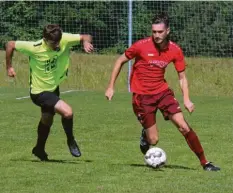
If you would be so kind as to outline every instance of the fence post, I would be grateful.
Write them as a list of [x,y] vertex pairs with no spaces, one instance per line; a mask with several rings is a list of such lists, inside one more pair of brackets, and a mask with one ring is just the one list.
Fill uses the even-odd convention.
[[[132,4],[133,0],[128,0],[128,46],[129,48],[132,44]],[[129,93],[131,91],[130,86],[130,82],[131,68],[132,64],[131,59],[128,63],[128,89]]]

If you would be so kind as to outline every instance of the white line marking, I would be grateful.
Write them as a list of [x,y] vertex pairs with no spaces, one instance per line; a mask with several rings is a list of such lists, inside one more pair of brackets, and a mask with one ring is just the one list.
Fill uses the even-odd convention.
[[[66,91],[60,92],[61,94],[73,92],[82,91],[86,91],[84,90],[68,90]],[[30,98],[30,96],[24,96],[22,97],[17,97],[16,100],[20,100],[28,98]]]
[[29,98],[29,96],[23,96],[25,97],[20,97],[16,98],[17,100],[26,99],[24,98]]

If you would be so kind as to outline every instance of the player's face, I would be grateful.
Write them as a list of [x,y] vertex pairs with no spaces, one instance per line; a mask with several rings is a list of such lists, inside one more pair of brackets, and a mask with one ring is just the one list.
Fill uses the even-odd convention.
[[167,27],[166,26],[164,23],[160,23],[158,24],[153,24],[152,27],[152,34],[154,41],[156,44],[160,44],[164,42],[164,41],[167,37],[170,32],[170,29]]

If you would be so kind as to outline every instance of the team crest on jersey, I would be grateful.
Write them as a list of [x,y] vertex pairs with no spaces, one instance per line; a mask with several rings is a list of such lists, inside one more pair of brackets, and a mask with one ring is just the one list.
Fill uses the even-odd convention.
[[154,60],[149,60],[148,63],[149,63],[151,67],[155,67],[155,66],[160,68],[164,68],[168,66],[167,65],[170,63],[164,61]]

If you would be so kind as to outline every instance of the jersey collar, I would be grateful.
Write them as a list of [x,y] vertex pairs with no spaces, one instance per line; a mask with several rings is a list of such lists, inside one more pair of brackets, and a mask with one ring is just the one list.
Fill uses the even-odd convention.
[[169,49],[170,41],[169,39],[165,48],[161,49],[158,47],[157,46],[154,41],[152,36],[151,39],[154,44],[154,45],[159,52],[163,52],[168,50]]

